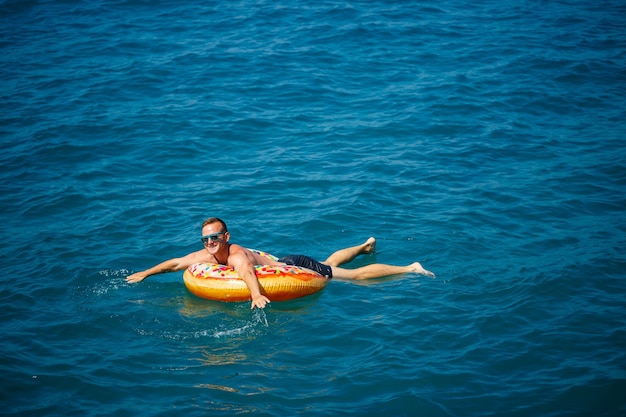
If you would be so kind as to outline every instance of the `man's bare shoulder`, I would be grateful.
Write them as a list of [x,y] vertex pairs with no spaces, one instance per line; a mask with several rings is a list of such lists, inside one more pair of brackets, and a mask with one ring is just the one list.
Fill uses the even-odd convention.
[[242,253],[246,254],[251,252],[246,248],[243,247],[237,244],[230,244],[229,250],[229,254],[231,255],[234,254],[238,254]]
[[246,248],[236,244],[231,244],[229,248],[229,264],[237,259],[246,259],[250,264],[255,264],[256,260],[256,256],[253,252]]
[[273,260],[241,246],[239,245],[231,244],[230,250],[229,261],[231,260],[233,255],[238,258],[245,257],[250,264],[254,265],[284,265],[281,263]]
[[218,263],[213,256],[209,254],[206,250],[202,249],[195,252],[190,253],[184,257],[190,264],[197,263]]

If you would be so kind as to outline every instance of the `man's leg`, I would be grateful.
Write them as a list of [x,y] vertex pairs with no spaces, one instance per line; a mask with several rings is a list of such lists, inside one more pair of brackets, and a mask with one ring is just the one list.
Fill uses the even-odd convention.
[[346,269],[332,266],[333,278],[338,278],[359,280],[377,278],[393,275],[396,275],[410,273],[415,273],[431,277],[435,277],[435,274],[423,268],[419,262],[416,262],[407,266],[397,266],[382,264],[372,264],[354,269]]
[[358,255],[363,254],[371,253],[375,252],[376,241],[374,237],[370,237],[367,241],[359,245],[339,250],[330,255],[326,260],[321,263],[334,267],[338,266],[351,261]]

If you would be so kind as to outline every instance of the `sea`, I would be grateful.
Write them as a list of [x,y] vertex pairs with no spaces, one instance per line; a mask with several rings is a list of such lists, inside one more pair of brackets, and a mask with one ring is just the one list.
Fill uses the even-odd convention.
[[[0,0],[0,415],[14,416],[626,416],[626,3],[622,0],[317,0]],[[184,287],[182,271],[155,275],[138,284],[126,284],[127,275],[200,249],[202,220],[215,215],[227,222],[233,243],[278,255],[303,254],[322,260],[336,250],[377,238],[377,250],[344,266],[351,269],[373,263],[405,265],[418,261],[437,277],[410,274],[363,281],[334,280],[320,293],[251,310],[250,302],[224,303],[197,298]]]

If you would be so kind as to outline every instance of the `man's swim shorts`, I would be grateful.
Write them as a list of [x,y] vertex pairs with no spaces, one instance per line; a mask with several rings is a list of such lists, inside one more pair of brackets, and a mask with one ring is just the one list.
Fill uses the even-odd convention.
[[307,256],[303,255],[289,255],[282,258],[278,259],[279,262],[282,262],[288,265],[292,265],[301,267],[309,269],[319,273],[327,278],[332,278],[332,268],[329,266],[321,263]]

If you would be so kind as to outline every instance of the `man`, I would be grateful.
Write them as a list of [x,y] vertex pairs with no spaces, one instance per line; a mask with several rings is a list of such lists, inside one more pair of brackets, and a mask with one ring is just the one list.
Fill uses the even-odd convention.
[[337,266],[353,260],[357,255],[374,252],[376,241],[372,236],[363,244],[340,250],[334,253],[325,261],[320,263],[311,258],[301,255],[290,255],[275,261],[266,258],[236,244],[229,243],[230,236],[225,222],[218,218],[213,217],[204,221],[202,228],[202,240],[204,244],[204,249],[191,253],[179,258],[170,259],[144,271],[133,274],[125,278],[128,283],[140,282],[149,276],[156,274],[183,270],[196,263],[212,263],[230,266],[241,276],[250,291],[252,300],[251,307],[263,308],[271,301],[261,292],[254,265],[295,265],[313,270],[329,278],[339,278],[361,280],[412,272],[434,277],[433,273],[424,269],[418,262],[405,266],[395,266],[383,264],[372,264],[354,269],[344,269]]

